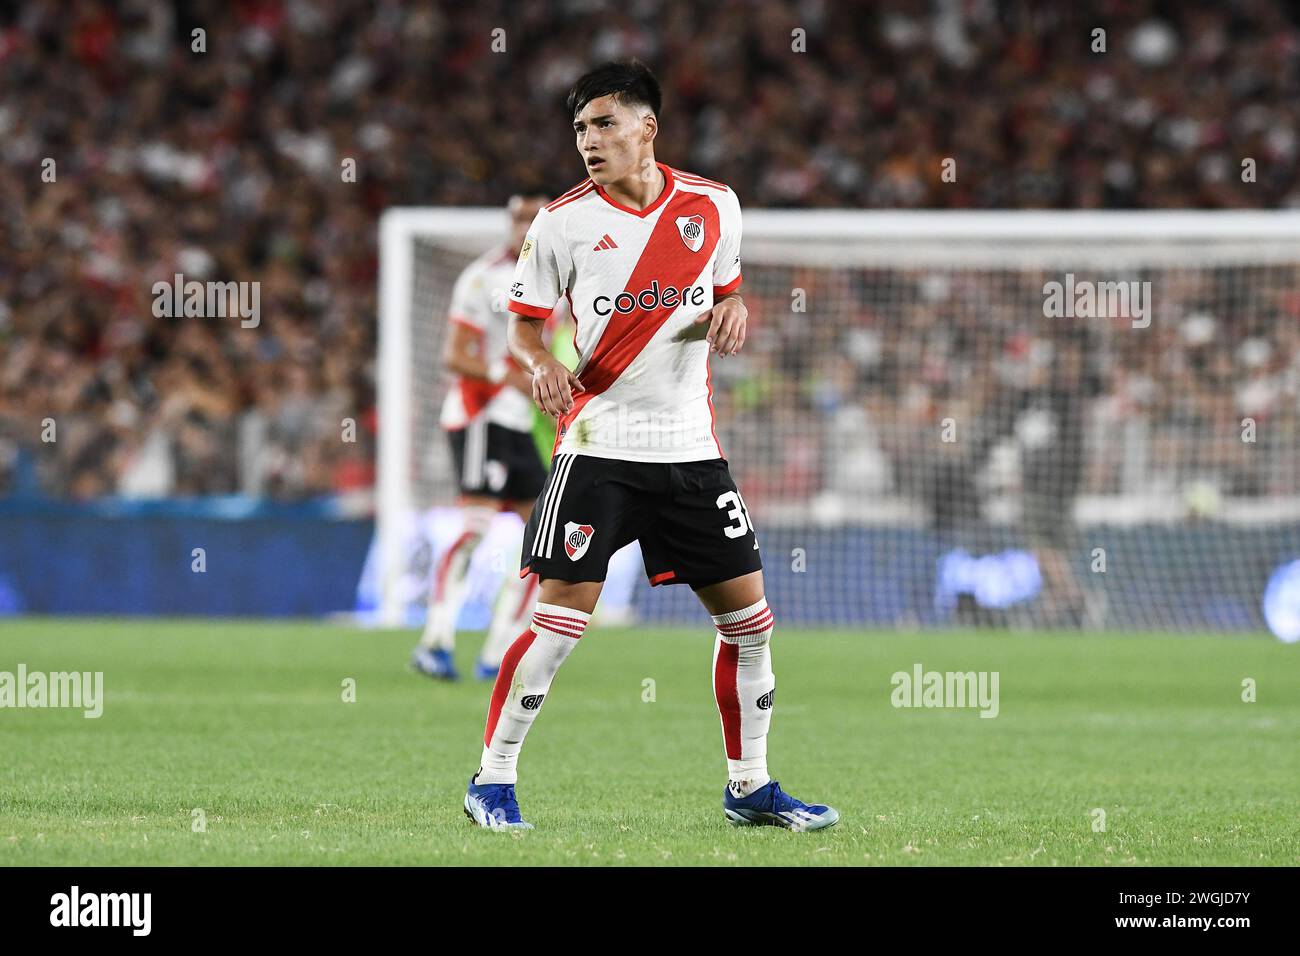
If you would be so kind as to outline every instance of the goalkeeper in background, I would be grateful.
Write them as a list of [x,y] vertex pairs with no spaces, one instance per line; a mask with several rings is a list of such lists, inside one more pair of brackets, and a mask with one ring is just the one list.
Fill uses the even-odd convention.
[[[460,274],[453,288],[449,316],[450,328],[443,354],[444,365],[455,377],[442,407],[440,423],[450,441],[460,494],[458,501],[463,517],[462,531],[434,567],[424,631],[412,657],[413,668],[432,677],[454,681],[458,676],[453,660],[456,623],[465,600],[471,559],[498,510],[513,510],[526,524],[547,476],[532,433],[534,420],[530,375],[522,371],[509,356],[506,345],[509,294],[519,252],[530,224],[550,197],[514,195],[507,204],[510,225],[507,240],[479,257]],[[530,620],[537,589],[537,575],[505,574],[487,637],[474,669],[476,678],[494,679],[506,649]]]

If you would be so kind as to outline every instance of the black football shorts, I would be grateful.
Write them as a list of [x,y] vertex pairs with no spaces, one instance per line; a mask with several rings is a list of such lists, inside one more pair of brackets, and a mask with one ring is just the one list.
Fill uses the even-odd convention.
[[571,582],[604,581],[610,556],[635,539],[640,542],[646,572],[651,585],[683,583],[697,589],[762,569],[756,533],[725,459],[677,463],[649,463],[571,454],[556,455],[525,532],[520,574],[535,570],[542,579],[553,578]]
[[525,501],[536,498],[546,479],[545,469],[531,433],[512,429],[478,418],[462,429],[447,431],[461,495],[490,497],[506,501]]

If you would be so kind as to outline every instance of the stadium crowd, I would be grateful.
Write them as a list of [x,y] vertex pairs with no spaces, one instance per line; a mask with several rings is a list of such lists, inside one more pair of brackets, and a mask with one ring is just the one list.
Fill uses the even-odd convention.
[[[717,363],[719,430],[750,503],[813,502],[821,492],[879,515],[883,496],[921,497],[967,521],[980,516],[977,501],[1036,486],[1067,506],[1076,494],[1179,498],[1196,488],[1209,495],[1251,498],[1300,495],[1300,265],[1186,269],[1162,266],[1121,273],[1080,271],[1079,282],[1123,277],[1149,282],[1154,305],[1149,326],[1131,312],[1090,320],[1044,317],[1043,285],[1061,276],[1050,271],[965,268],[800,268],[751,262],[746,265],[747,301],[754,327],[745,364]],[[957,472],[982,489],[934,486]],[[808,313],[790,311],[790,289],[804,290]],[[943,441],[944,422],[952,420],[953,437]]]
[[[745,207],[1104,208],[1260,208],[1299,205],[1300,36],[1294,7],[1280,0],[1215,3],[838,3],[821,0],[441,2],[419,4],[274,0],[187,3],[30,0],[0,15],[0,493],[80,498],[241,493],[296,498],[368,488],[374,480],[377,217],[389,205],[499,205],[516,189],[562,191],[581,177],[559,104],[569,83],[594,61],[638,55],[659,73],[666,101],[657,152],[662,161],[731,183]],[[806,442],[873,415],[895,424],[926,402],[905,388],[906,402],[878,389],[879,376],[915,374],[930,395],[966,388],[992,348],[971,329],[935,337],[935,321],[897,322],[874,346],[865,345],[855,311],[817,335],[857,336],[859,353],[776,321],[781,295],[750,307],[786,331],[757,336],[727,416],[787,407],[817,423]],[[1298,347],[1293,303],[1270,303],[1277,329],[1221,330],[1236,346],[1207,357],[1206,381],[1234,393],[1287,395]],[[252,329],[233,319],[155,317],[152,287],[179,272],[188,279],[260,282],[261,322]],[[1141,357],[1101,348],[1103,388],[1132,384],[1134,363],[1157,376],[1190,348],[1180,325],[1152,338],[1168,350]],[[787,491],[833,483],[812,448],[778,477]],[[885,356],[868,369],[851,357],[875,347]],[[943,158],[956,158],[956,182],[940,179]],[[1241,177],[1243,157],[1255,161],[1251,182]],[[341,440],[348,419],[356,423],[356,441]]]

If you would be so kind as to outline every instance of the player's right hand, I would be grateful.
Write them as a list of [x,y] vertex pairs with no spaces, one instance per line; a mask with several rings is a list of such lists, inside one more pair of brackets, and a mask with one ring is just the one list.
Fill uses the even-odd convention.
[[578,378],[556,359],[550,357],[534,365],[532,375],[532,396],[539,408],[552,417],[558,418],[570,411],[574,403],[574,394],[585,390]]

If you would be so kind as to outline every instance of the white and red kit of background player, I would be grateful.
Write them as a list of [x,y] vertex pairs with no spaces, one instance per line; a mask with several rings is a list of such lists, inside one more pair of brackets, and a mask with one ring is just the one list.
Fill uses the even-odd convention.
[[[585,389],[559,425],[556,452],[647,462],[690,462],[723,457],[714,431],[706,329],[694,321],[720,297],[740,285],[741,214],[738,199],[728,186],[657,164],[666,181],[661,195],[642,211],[618,204],[590,179],[578,185],[539,212],[522,247],[510,295],[509,310],[527,317],[546,318],[565,294],[577,323],[575,342],[580,359],[575,371]],[[683,348],[683,342],[693,338],[701,347]]]
[[[471,329],[478,338],[478,355],[488,367],[490,380],[456,375],[442,406],[440,422],[448,437],[462,496],[530,501],[540,492],[545,472],[531,435],[533,416],[531,398],[502,380],[512,364],[507,349],[508,312],[505,308],[516,262],[514,251],[503,245],[489,250],[464,269],[453,286],[448,321]],[[497,507],[462,507],[463,529],[435,566],[420,648],[450,652],[454,649],[456,624],[468,591],[468,573],[473,554],[487,532]],[[498,665],[511,641],[527,619],[536,591],[536,577],[520,583],[508,574],[479,660],[486,668]],[[416,648],[417,667],[423,652]]]
[[[483,254],[463,270],[453,287],[448,318],[451,322],[468,327],[481,337],[480,356],[486,363],[505,362],[509,359],[507,344],[508,313],[505,307],[517,263],[516,255],[507,246],[498,246]],[[472,379],[457,375],[445,398],[441,411],[440,426],[448,430],[463,429],[481,415],[488,422],[521,432],[530,432],[532,425],[532,402],[527,395],[500,382]]]

